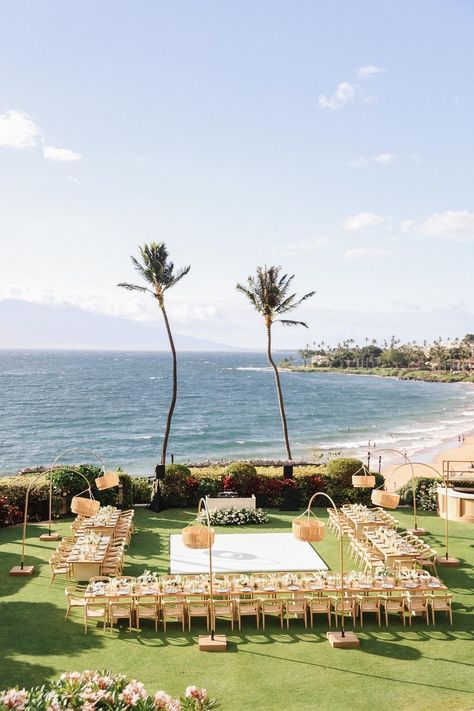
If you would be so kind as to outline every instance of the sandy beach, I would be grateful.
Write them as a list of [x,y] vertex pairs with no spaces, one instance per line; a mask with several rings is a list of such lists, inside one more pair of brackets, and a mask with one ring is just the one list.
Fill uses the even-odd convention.
[[[430,459],[420,456],[418,462],[414,456],[413,461],[414,471],[416,477],[436,478],[436,474],[431,467],[442,474],[443,468],[443,461],[459,462],[465,462],[465,465],[458,464],[458,469],[470,468],[470,464],[474,464],[474,432],[464,436],[464,441],[455,446],[448,449],[439,451]],[[382,472],[388,484],[389,489],[397,489],[411,480],[411,467],[407,465],[400,467],[402,460],[400,456],[400,463],[382,467]],[[375,461],[376,449],[373,456]],[[419,460],[424,459],[424,464]],[[472,478],[474,479],[474,467]],[[467,478],[465,474],[463,478]]]

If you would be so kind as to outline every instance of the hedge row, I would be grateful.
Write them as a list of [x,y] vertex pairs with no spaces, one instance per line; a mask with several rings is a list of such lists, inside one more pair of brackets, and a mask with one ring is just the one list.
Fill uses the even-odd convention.
[[[213,475],[196,475],[195,471],[183,465],[175,464],[167,466],[165,475],[161,483],[161,489],[164,501],[168,507],[195,507],[202,496],[216,496],[219,491],[236,491],[241,497],[256,496],[258,507],[278,507],[282,505],[287,489],[293,490],[298,505],[305,505],[313,493],[323,491],[333,498],[337,506],[347,502],[370,504],[371,489],[353,489],[352,484],[352,475],[362,467],[362,463],[355,459],[337,459],[332,461],[324,468],[316,465],[312,472],[310,467],[305,467],[306,471],[296,470],[294,479],[285,480],[281,475],[273,476],[259,473],[255,467],[245,462],[234,462],[221,471]],[[327,506],[329,502],[322,496],[316,503],[321,506]],[[377,486],[383,482],[383,478],[378,475]]]
[[[39,521],[47,519],[49,514],[49,503],[50,475],[53,481],[52,514],[53,518],[57,518],[65,512],[69,512],[72,497],[84,491],[87,487],[86,481],[70,469],[60,468],[51,475],[46,474],[37,478],[30,491],[28,511],[28,521]],[[37,475],[19,475],[0,479],[0,527],[17,523],[23,519],[26,493],[28,488],[32,483]],[[98,491],[94,481],[100,474],[100,469],[91,465],[82,465],[76,468],[89,481],[94,497],[103,505],[119,505],[119,489],[115,488],[104,491]],[[132,477],[120,471],[119,476],[122,487],[122,508],[128,508],[133,505]]]

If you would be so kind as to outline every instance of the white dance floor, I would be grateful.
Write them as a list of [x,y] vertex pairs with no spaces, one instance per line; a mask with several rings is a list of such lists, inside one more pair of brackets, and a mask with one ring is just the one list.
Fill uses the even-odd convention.
[[[213,571],[222,573],[263,571],[328,570],[327,566],[310,544],[296,540],[292,533],[259,533],[255,534],[224,534],[216,535],[212,551]],[[207,549],[189,549],[183,545],[181,535],[170,535],[170,574],[183,574],[204,573],[208,571],[209,557]]]

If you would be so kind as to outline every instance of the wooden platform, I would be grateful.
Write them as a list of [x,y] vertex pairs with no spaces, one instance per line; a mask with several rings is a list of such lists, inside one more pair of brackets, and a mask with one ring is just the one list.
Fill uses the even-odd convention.
[[61,535],[58,533],[52,533],[50,534],[44,534],[40,535],[39,540],[44,541],[57,541],[61,540]]
[[452,557],[438,556],[436,559],[436,565],[444,566],[449,567],[457,567],[461,564],[460,563],[459,559]]
[[360,648],[360,642],[357,636],[353,632],[349,631],[345,631],[344,638],[339,630],[336,632],[327,632],[327,636],[328,640],[332,647],[336,648],[351,649]]
[[21,566],[14,566],[10,571],[9,575],[16,576],[31,576],[34,571],[34,566],[24,566],[22,569]]
[[199,635],[199,651],[216,652],[225,652],[227,649],[227,642],[226,635],[215,635],[213,641],[210,635]]

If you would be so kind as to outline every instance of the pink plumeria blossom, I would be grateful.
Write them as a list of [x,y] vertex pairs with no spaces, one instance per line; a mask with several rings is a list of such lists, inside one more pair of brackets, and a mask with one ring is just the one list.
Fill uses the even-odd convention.
[[26,704],[28,697],[28,692],[24,689],[19,690],[15,689],[10,689],[3,693],[0,697],[0,703],[4,704],[8,709],[15,709],[18,711],[22,711],[26,708]]
[[200,700],[198,701],[203,701],[207,700],[207,690],[203,688],[199,688],[194,685],[187,687],[185,691],[185,697]]
[[137,705],[140,699],[147,699],[148,695],[144,686],[143,683],[139,682],[133,679],[129,684],[127,684],[120,695],[120,698],[124,700],[128,705],[133,707]]

